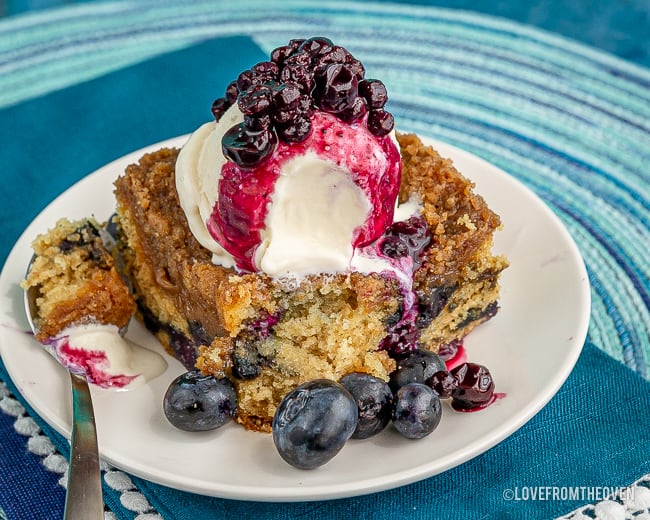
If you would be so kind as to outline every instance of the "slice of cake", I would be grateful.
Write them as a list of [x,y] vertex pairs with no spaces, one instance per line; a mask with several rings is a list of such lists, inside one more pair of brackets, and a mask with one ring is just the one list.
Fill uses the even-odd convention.
[[366,78],[364,68],[349,52],[323,38],[295,40],[273,52],[270,59],[244,71],[212,108],[216,120],[197,129],[182,150],[162,149],[141,158],[115,182],[120,252],[143,322],[189,370],[195,366],[207,374],[230,378],[238,393],[237,421],[251,429],[268,431],[277,406],[288,392],[305,381],[324,378],[336,381],[352,372],[366,372],[387,381],[400,356],[418,347],[433,350],[458,342],[474,327],[497,313],[498,275],[506,266],[505,259],[491,254],[492,236],[501,222],[453,165],[412,135],[394,135],[392,115],[385,111],[386,89],[380,81]]
[[97,323],[125,327],[135,312],[135,302],[115,266],[113,257],[105,246],[100,235],[100,225],[91,218],[73,222],[61,218],[54,228],[36,238],[32,244],[35,256],[23,285],[24,290],[37,290],[35,324],[38,330],[37,339],[43,342],[71,326],[89,323]]

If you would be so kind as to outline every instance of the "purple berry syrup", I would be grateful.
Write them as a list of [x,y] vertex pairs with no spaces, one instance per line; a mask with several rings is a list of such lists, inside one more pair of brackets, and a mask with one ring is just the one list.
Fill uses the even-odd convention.
[[486,408],[492,405],[496,401],[506,397],[507,393],[499,393],[495,392],[487,402],[481,404],[471,408],[464,408],[459,406],[452,401],[451,405],[454,410],[459,412],[470,413],[477,412]]
[[105,352],[100,350],[89,350],[76,348],[71,345],[66,337],[51,340],[50,342],[45,343],[46,348],[51,348],[55,353],[56,357],[62,365],[72,372],[78,374],[84,375],[88,382],[103,388],[124,388],[138,376],[118,375],[109,374],[106,370],[111,365]]
[[440,347],[438,354],[445,363],[448,371],[450,371],[465,362],[467,359],[466,351],[462,340],[456,340]]

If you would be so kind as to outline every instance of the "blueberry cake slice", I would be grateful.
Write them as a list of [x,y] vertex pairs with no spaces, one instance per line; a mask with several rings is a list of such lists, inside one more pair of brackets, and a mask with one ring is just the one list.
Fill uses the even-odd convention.
[[433,237],[414,276],[418,310],[414,329],[402,321],[403,293],[396,279],[378,274],[350,273],[307,277],[295,287],[291,280],[276,280],[262,273],[239,274],[233,269],[212,264],[210,251],[202,247],[191,233],[175,189],[174,172],[177,150],[164,149],[144,156],[138,164],[130,165],[116,183],[122,250],[128,276],[132,281],[141,318],[172,354],[189,369],[195,365],[207,373],[230,376],[240,396],[237,420],[250,429],[267,431],[276,408],[282,397],[299,383],[323,377],[337,380],[351,372],[366,372],[386,380],[395,365],[390,351],[400,349],[405,335],[416,336],[419,346],[436,351],[442,346],[463,338],[471,329],[493,316],[497,310],[499,273],[508,265],[503,257],[490,254],[492,235],[500,221],[449,161],[445,160],[411,134],[398,137],[402,147],[403,177],[400,195],[405,201],[414,192],[423,197],[423,218]]
[[196,130],[182,149],[159,149],[129,166],[115,184],[121,255],[143,322],[184,366],[233,381],[238,397],[237,420],[249,429],[268,431],[278,404],[289,391],[307,381],[324,378],[337,381],[351,372],[368,373],[386,381],[401,355],[418,347],[436,351],[461,340],[472,328],[497,313],[498,275],[507,265],[505,258],[491,254],[492,236],[501,222],[450,161],[442,158],[413,135],[395,135],[392,115],[384,108],[388,96],[382,81],[366,78],[364,66],[343,48],[324,38],[294,41],[273,51],[269,60],[241,73],[211,108],[215,119]]

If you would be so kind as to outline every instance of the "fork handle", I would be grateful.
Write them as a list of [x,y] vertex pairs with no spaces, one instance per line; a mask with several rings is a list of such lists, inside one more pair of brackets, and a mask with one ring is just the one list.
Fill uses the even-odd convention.
[[65,520],[79,519],[90,520],[104,520],[104,506],[102,492],[98,448],[94,412],[89,387],[84,377],[71,373],[73,414],[71,441],[71,448],[64,516]]

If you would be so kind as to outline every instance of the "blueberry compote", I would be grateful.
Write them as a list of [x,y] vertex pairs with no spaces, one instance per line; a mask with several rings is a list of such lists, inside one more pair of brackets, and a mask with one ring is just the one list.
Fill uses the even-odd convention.
[[221,149],[227,161],[221,168],[217,197],[206,223],[209,233],[235,260],[237,267],[243,271],[259,271],[255,253],[261,245],[269,206],[272,202],[276,182],[291,159],[314,154],[332,165],[332,171],[346,170],[368,200],[370,208],[363,224],[357,227],[351,242],[353,248],[362,247],[376,240],[392,222],[394,206],[400,185],[401,171],[400,156],[394,141],[388,134],[394,129],[393,116],[384,109],[388,98],[385,85],[380,80],[365,78],[364,66],[346,49],[323,37],[315,37],[305,40],[291,40],[289,44],[273,50],[268,61],[260,62],[242,73],[227,88],[224,96],[213,103],[212,112],[218,124],[229,107],[236,105],[243,118],[227,130],[221,140]]
[[227,88],[224,97],[216,100],[212,106],[212,113],[218,121],[228,108],[236,103],[245,117],[245,122],[232,128],[223,139],[224,154],[240,166],[246,168],[253,167],[264,161],[279,140],[290,143],[302,142],[309,136],[313,128],[311,118],[316,110],[332,113],[346,123],[358,122],[366,116],[369,132],[378,137],[384,137],[394,128],[393,116],[383,108],[388,99],[386,88],[382,82],[376,79],[366,79],[364,66],[344,48],[323,37],[314,37],[306,40],[294,39],[287,45],[272,50],[269,61],[261,62],[243,72]]

